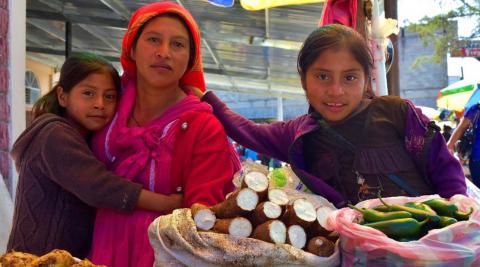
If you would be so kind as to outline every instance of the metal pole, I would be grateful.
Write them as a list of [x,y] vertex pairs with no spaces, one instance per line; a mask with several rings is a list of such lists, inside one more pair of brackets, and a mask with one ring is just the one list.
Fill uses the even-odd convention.
[[[400,91],[399,68],[399,61],[398,56],[399,52],[398,39],[398,35],[393,34],[389,37],[392,42],[394,54],[393,55],[393,60],[392,65],[390,69],[387,74],[387,80],[389,96],[390,95],[400,96]],[[394,19],[398,20],[397,4],[398,6],[397,0],[384,0],[385,12],[385,17]]]
[[383,37],[380,32],[380,19],[379,0],[373,0],[372,28],[372,37],[374,41],[374,45],[373,50],[375,60],[376,76],[373,85],[374,90],[376,95],[380,96],[384,95],[388,95],[388,92],[386,76],[385,59],[383,47]]
[[66,21],[65,24],[65,57],[68,58],[72,53],[72,25],[70,21]]
[[283,103],[283,99],[280,95],[278,98],[277,96],[277,121],[282,121],[284,120]]

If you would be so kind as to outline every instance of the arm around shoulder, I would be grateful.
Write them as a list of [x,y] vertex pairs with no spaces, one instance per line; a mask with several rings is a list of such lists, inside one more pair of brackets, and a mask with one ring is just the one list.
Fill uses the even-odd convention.
[[234,112],[225,105],[213,92],[209,91],[202,97],[202,101],[209,103],[213,107],[215,115],[225,128],[228,135],[240,144],[263,154],[266,154],[284,161],[288,161],[288,151],[289,145],[294,141],[296,127],[295,123],[291,121],[287,122],[277,122],[266,124],[258,124]]

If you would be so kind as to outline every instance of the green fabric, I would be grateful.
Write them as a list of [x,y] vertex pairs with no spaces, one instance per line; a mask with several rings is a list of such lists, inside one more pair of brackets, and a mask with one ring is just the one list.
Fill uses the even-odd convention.
[[462,87],[452,88],[446,88],[440,91],[441,95],[444,96],[455,94],[463,92],[470,91],[476,88],[474,84],[470,84]]

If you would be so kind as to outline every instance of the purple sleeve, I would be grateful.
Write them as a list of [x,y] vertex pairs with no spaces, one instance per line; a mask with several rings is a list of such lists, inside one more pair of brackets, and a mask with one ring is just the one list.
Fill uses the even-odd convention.
[[430,144],[425,168],[424,161],[423,149],[426,141],[425,136],[427,129],[428,118],[421,113],[420,109],[414,107],[412,103],[407,101],[408,106],[407,113],[407,120],[405,130],[405,145],[411,156],[420,170],[426,169],[426,174],[431,183],[434,188],[434,191],[443,197],[449,197],[456,194],[466,194],[466,188],[465,177],[461,166],[458,160],[454,158],[452,154],[448,151],[445,141],[441,133],[436,132]]
[[213,107],[215,115],[223,125],[228,135],[238,143],[255,151],[278,159],[285,162],[289,162],[288,155],[288,150],[294,139],[296,126],[295,121],[283,122],[278,122],[267,124],[258,124],[230,110],[213,92],[209,91],[203,96],[202,100],[208,103]]
[[448,198],[456,194],[466,194],[466,187],[465,176],[459,162],[448,150],[444,139],[440,132],[436,132],[431,144],[428,157],[427,170],[427,174],[432,184],[435,188],[435,191],[442,197]]

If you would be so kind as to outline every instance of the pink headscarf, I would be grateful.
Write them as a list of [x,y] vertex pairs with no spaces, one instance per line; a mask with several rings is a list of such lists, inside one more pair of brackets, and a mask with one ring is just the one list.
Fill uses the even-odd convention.
[[325,26],[325,25],[337,23],[356,29],[357,2],[357,0],[327,0],[325,4],[323,9],[322,16],[317,26]]

